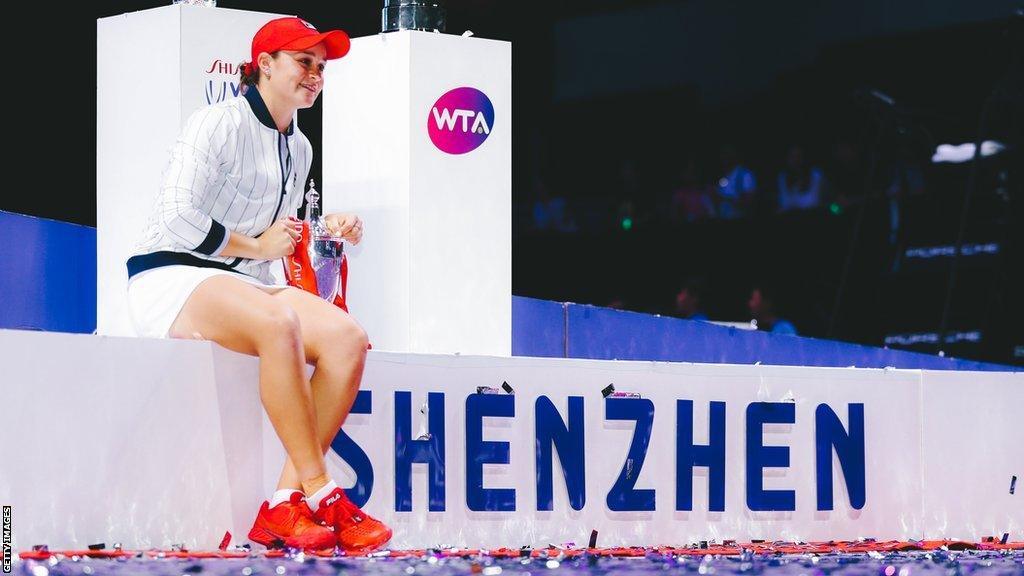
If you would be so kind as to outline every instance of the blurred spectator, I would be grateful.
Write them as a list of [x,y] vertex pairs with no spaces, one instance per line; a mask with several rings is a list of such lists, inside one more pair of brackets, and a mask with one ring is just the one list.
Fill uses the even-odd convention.
[[714,215],[714,206],[708,188],[704,182],[698,175],[695,161],[690,157],[682,166],[677,177],[677,181],[671,195],[670,218],[673,223],[689,222]]
[[701,300],[704,292],[705,284],[704,279],[696,277],[685,280],[675,297],[675,315],[681,318],[691,320],[707,321],[708,317],[703,311]]
[[777,295],[774,289],[762,284],[753,289],[748,304],[750,312],[758,330],[767,331],[771,333],[797,335],[797,330],[792,323],[778,315],[777,308]]
[[723,218],[731,219],[743,217],[751,213],[754,203],[757,188],[755,176],[749,169],[741,165],[735,150],[732,146],[723,146],[720,151],[720,176],[717,183],[717,214]]
[[559,196],[551,196],[544,180],[539,177],[534,177],[534,200],[532,208],[532,226],[534,230],[568,232],[576,231],[575,225],[567,213],[567,201],[565,197]]
[[793,145],[788,150],[785,168],[778,174],[778,196],[779,212],[817,208],[821,202],[821,191],[823,175],[820,169],[812,166],[805,160],[803,148],[797,145]]

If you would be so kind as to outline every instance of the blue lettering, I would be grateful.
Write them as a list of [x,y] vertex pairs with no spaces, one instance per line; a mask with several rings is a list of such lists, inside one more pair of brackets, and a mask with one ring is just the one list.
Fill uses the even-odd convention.
[[584,397],[572,396],[568,398],[568,428],[564,423],[557,409],[547,396],[539,396],[535,403],[535,416],[537,510],[553,510],[553,462],[552,446],[557,451],[566,485],[570,506],[575,510],[581,510],[586,502],[585,483]]
[[766,423],[775,423],[790,424],[795,423],[795,404],[788,402],[775,403],[757,402],[748,405],[746,412],[746,485],[747,507],[753,511],[795,511],[795,492],[791,490],[763,490],[763,469],[767,467],[788,467],[790,462],[789,448],[785,446],[764,446],[762,425]]
[[865,436],[864,417],[864,405],[860,403],[850,403],[848,408],[849,434],[845,431],[838,417],[828,405],[820,403],[815,412],[815,430],[817,505],[817,510],[833,510],[833,485],[831,452],[834,446],[848,489],[851,507],[855,509],[862,509],[866,500]]
[[[351,466],[356,476],[356,483],[352,488],[344,489],[347,495],[353,503],[360,507],[364,506],[369,499],[373,489],[374,477],[372,464],[364,450],[349,436],[341,429],[331,443],[331,448],[346,462]],[[350,412],[352,414],[372,414],[372,392],[368,390],[360,390],[357,395]]]
[[607,495],[606,502],[609,509],[613,511],[653,511],[655,507],[655,489],[636,490],[633,488],[642,468],[646,455],[653,423],[655,408],[652,400],[637,398],[605,398],[606,420],[635,420],[636,424],[626,461],[617,480]]
[[473,511],[515,511],[515,490],[508,488],[487,489],[483,487],[483,464],[510,464],[509,442],[483,441],[483,417],[514,417],[515,413],[514,395],[470,394],[466,400],[466,499],[468,508]]
[[711,402],[709,418],[709,445],[696,447],[693,443],[693,400],[677,400],[676,461],[676,510],[685,511],[692,511],[693,469],[696,465],[709,468],[708,485],[709,510],[719,512],[725,510],[725,437],[726,425],[725,416],[726,406],[724,402]]
[[428,511],[445,511],[445,439],[444,393],[428,393],[428,439],[412,439],[411,393],[406,391],[395,391],[395,511],[412,511],[412,487],[411,476],[413,463],[427,463],[429,468],[428,499]]

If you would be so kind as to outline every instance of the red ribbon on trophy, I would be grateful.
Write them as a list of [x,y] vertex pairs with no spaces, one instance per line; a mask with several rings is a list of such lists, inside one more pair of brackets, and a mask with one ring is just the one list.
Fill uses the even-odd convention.
[[[302,289],[319,297],[330,296],[329,292],[333,291],[331,286],[319,286],[317,270],[321,269],[314,266],[313,258],[317,251],[311,249],[312,236],[310,223],[309,219],[302,222],[302,235],[292,255],[285,257],[285,266],[286,278],[288,285]],[[337,281],[337,289],[331,301],[340,308],[348,312],[345,298],[347,283],[348,263],[346,254],[341,253],[337,279],[327,277],[322,279],[332,283]],[[325,266],[323,262],[316,262],[316,266]]]

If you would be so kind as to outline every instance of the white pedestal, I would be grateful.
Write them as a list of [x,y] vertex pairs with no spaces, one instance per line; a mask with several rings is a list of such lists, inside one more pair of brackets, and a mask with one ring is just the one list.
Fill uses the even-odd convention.
[[[323,191],[325,212],[356,212],[364,219],[366,232],[362,245],[350,249],[349,306],[377,349],[432,353],[462,353],[507,356],[511,354],[511,45],[507,42],[415,31],[405,31],[354,39],[349,56],[328,65],[323,97]],[[456,155],[441,150],[430,138],[428,125],[438,125],[433,109],[442,95],[461,86],[481,91],[494,107],[487,138],[476,149]],[[472,131],[479,109],[465,111],[466,129]],[[463,130],[460,116],[447,132]]]
[[97,20],[97,332],[112,335],[134,335],[126,305],[126,259],[142,232],[159,188],[161,174],[168,161],[168,151],[187,117],[199,107],[238,95],[238,63],[248,60],[251,37],[264,23],[280,15],[247,11],[179,5],[171,5]]
[[[393,527],[392,549],[421,549],[441,544],[469,548],[537,546],[585,539],[592,529],[601,532],[601,546],[683,545],[712,537],[796,541],[852,540],[868,534],[880,540],[952,538],[978,542],[983,536],[1024,531],[1019,495],[1006,490],[1024,460],[1018,407],[1024,404],[1024,373],[1013,373],[726,365],[432,355],[370,352],[362,388],[371,395],[367,412],[349,415],[343,429],[365,455],[362,480],[374,479],[364,510]],[[122,542],[127,551],[184,543],[189,550],[214,550],[226,530],[241,545],[263,499],[274,490],[286,455],[259,403],[259,359],[235,353],[208,341],[143,339],[0,330],[1,395],[5,441],[0,442],[0,503],[13,506],[13,551],[47,543],[51,550],[82,550],[87,544]],[[695,445],[710,444],[711,403],[722,403],[724,511],[710,512],[708,467],[677,464],[679,400],[687,400]],[[836,415],[844,429],[863,442],[863,465],[849,471],[828,443],[833,510],[818,510],[818,410],[823,406]],[[436,484],[427,464],[410,464],[399,474],[399,426],[417,432],[441,411],[444,424],[430,430],[444,446],[444,511],[429,511],[429,491]],[[633,469],[635,489],[653,491],[655,510],[612,511],[607,503],[630,457],[634,429],[651,432]],[[642,395],[651,412],[632,412],[637,423],[611,418],[599,390],[612,381]],[[792,511],[750,511],[746,478],[754,472],[766,489],[795,491]],[[793,423],[760,424],[751,436],[746,430],[749,407],[765,401],[793,407]],[[470,490],[514,489],[515,510],[470,510]],[[326,455],[328,472],[343,487],[355,485],[357,460],[347,463],[333,449]],[[537,447],[551,442],[537,433],[568,425],[581,432],[580,442],[566,442],[542,458]],[[787,466],[749,468],[763,445],[787,453]],[[508,401],[515,413],[500,417],[470,407],[470,398]],[[693,510],[676,511],[676,486],[689,475]],[[506,379],[515,385],[515,395],[479,395],[475,388]],[[481,458],[481,438],[508,451],[508,464]],[[855,510],[848,495],[852,477],[863,479],[864,507]],[[864,407],[860,433],[851,432],[850,408],[856,403]],[[540,506],[541,466],[547,466],[549,511]],[[578,469],[585,481],[569,489],[563,467]],[[428,418],[417,411],[430,393],[436,396]],[[571,397],[580,403],[579,420],[571,425]],[[582,496],[579,511],[570,507],[570,491]],[[398,509],[400,485],[411,509]],[[471,466],[479,471],[476,482],[466,481]]]

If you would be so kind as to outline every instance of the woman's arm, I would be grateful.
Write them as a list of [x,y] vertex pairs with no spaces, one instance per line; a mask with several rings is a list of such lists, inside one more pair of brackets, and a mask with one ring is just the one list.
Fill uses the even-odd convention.
[[361,240],[363,233],[363,224],[360,218],[354,214],[334,213],[324,216],[325,224],[332,233],[339,236],[354,245],[358,244]]
[[226,244],[218,255],[229,257],[237,256],[250,259],[267,260],[279,258],[290,255],[294,252],[295,247],[301,236],[302,222],[292,216],[278,220],[259,236],[254,238],[229,230]]
[[156,207],[156,211],[164,236],[186,249],[210,256],[218,256],[229,241],[229,233],[225,227],[199,208],[204,205],[208,193],[219,179],[224,155],[233,153],[237,138],[237,120],[228,109],[207,106],[193,113],[171,149],[170,160],[164,171]]

